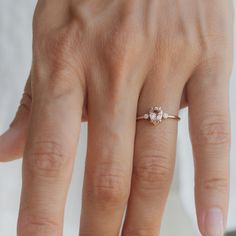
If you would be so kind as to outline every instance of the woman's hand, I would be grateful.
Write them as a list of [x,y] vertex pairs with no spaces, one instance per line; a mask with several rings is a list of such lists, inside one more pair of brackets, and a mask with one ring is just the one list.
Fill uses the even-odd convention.
[[128,205],[122,235],[127,236],[153,236],[158,234],[174,167],[177,126],[177,121],[167,120],[155,127],[144,121],[138,121],[136,126],[136,115],[143,115],[151,106],[160,105],[166,111],[177,114],[181,106],[189,105],[190,127],[195,158],[196,176],[196,203],[199,226],[203,236],[222,236],[227,216],[229,181],[229,150],[230,142],[229,83],[232,60],[233,7],[231,1],[179,0],[175,1],[165,0],[134,1],[116,0],[55,0],[47,1],[39,0],[35,14],[33,31],[33,64],[19,110],[9,130],[0,139],[0,161],[8,161],[16,158],[24,153],[23,170],[23,184],[18,229],[18,236],[62,236],[64,206],[69,185],[78,141],[81,118],[88,121],[88,146],[83,194],[83,202],[80,231],[81,236],[114,236],[119,234],[123,214],[128,201]]

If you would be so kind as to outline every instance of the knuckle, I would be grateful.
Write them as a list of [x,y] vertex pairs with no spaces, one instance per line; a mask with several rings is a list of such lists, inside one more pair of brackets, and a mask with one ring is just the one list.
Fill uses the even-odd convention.
[[25,111],[29,112],[31,111],[31,107],[32,99],[31,95],[27,93],[24,93],[20,103],[20,108],[25,110]]
[[229,182],[227,178],[217,177],[213,177],[215,178],[211,178],[204,180],[201,184],[201,189],[204,191],[208,191],[210,192],[215,191],[225,193],[227,193],[229,188]]
[[204,41],[201,45],[202,50],[202,54],[200,60],[200,64],[205,70],[204,72],[210,75],[214,75],[214,77],[220,77],[222,82],[222,78],[230,78],[231,73],[233,64],[233,42],[230,37],[226,39],[221,36],[205,36]]
[[[34,82],[44,83],[46,78],[46,83],[48,86],[51,94],[63,94],[67,91],[73,89],[78,81],[78,76],[83,81],[83,72],[81,56],[82,55],[80,44],[81,46],[80,32],[78,32],[78,27],[73,24],[66,26],[59,30],[51,32],[46,35],[41,35],[40,40],[35,41],[34,50],[34,59],[33,68]],[[80,51],[76,49],[80,49]]]
[[[181,31],[174,32],[174,38],[172,34],[168,33],[170,32],[163,31],[157,37],[156,44],[157,54],[163,51],[165,53],[163,54],[169,55],[171,51],[171,53],[175,53],[179,54],[179,52],[183,50],[183,49],[185,45],[188,52],[190,48],[186,43],[186,42],[188,39],[187,35],[183,34],[185,33]],[[165,32],[165,34],[163,33]]]
[[124,183],[125,183],[125,176],[120,169],[109,168],[106,164],[104,168],[104,166],[94,171],[94,174],[90,177],[90,181],[88,185],[88,198],[91,202],[99,207],[114,207],[126,204],[128,197],[129,193],[128,188]]
[[13,121],[10,125],[10,127],[12,127],[17,124],[18,119],[23,119],[28,120],[30,112],[31,112],[31,106],[32,100],[31,95],[30,95],[26,93],[24,93],[20,102],[20,104],[15,117]]
[[126,230],[125,228],[125,232],[124,235],[127,236],[135,236],[133,235],[138,236],[153,236],[157,235],[157,234],[156,230],[150,229],[144,229],[134,228],[136,229],[131,228],[127,228]]
[[34,46],[34,50],[37,55],[41,55],[41,53],[42,49],[44,53],[48,53],[45,56],[47,55],[52,61],[53,62],[59,63],[62,59],[65,59],[72,58],[68,55],[72,54],[74,55],[75,50],[75,45],[79,44],[80,42],[80,32],[78,31],[78,27],[73,23],[71,23],[59,29],[50,32],[46,34],[40,35],[41,40],[37,40]]
[[37,236],[38,235],[49,235],[54,236],[58,235],[59,228],[59,224],[57,222],[46,217],[30,216],[27,214],[26,216],[25,212],[19,219],[18,229],[19,235],[29,236],[33,235]]
[[199,143],[212,144],[229,144],[230,142],[230,128],[229,121],[228,121],[220,116],[215,116],[213,117],[207,118],[200,124],[199,133],[197,140]]
[[163,189],[167,187],[170,181],[172,173],[172,162],[170,158],[167,154],[159,152],[158,153],[148,154],[143,154],[137,157],[137,161],[134,165],[134,175],[140,187],[147,189]]
[[205,54],[212,53],[215,51],[219,53],[221,55],[222,55],[226,52],[220,52],[223,48],[227,49],[228,47],[231,48],[232,48],[232,32],[230,31],[224,34],[225,33],[220,32],[220,33],[215,31],[210,34],[204,34],[202,40],[202,49],[205,49]]
[[98,50],[99,54],[102,58],[106,65],[107,73],[109,74],[108,78],[111,85],[113,89],[122,86],[127,85],[126,83],[131,81],[133,79],[127,79],[127,64],[131,65],[135,63],[136,64],[138,63],[137,59],[143,52],[145,45],[143,38],[140,34],[136,33],[134,29],[138,27],[134,27],[133,23],[128,20],[123,20],[125,21],[121,23],[111,31],[106,33],[105,37],[101,37]]
[[202,52],[200,44],[193,37],[189,35],[184,32],[180,31],[181,32],[176,32],[173,34],[169,34],[168,32],[165,34],[161,33],[160,36],[158,36],[156,41],[154,53],[153,52],[155,65],[156,67],[158,62],[159,63],[160,63],[158,59],[167,57],[169,61],[170,59],[170,63],[176,63],[174,58],[180,58],[185,62],[187,67],[185,68],[191,68],[191,69],[197,66],[202,55]]
[[27,154],[30,158],[30,165],[34,171],[40,172],[43,174],[54,174],[61,170],[69,158],[69,156],[65,151],[62,146],[58,143],[53,141],[37,141],[32,144],[30,149]]
[[[208,76],[210,85],[221,85],[226,83],[224,82],[230,80],[232,69],[233,63],[233,59],[232,50],[224,50],[223,54],[221,50],[220,52],[213,50],[214,54],[209,55],[204,56],[200,64],[200,68],[202,69],[204,74]],[[224,55],[219,55],[220,53]],[[229,53],[226,52],[228,51]]]

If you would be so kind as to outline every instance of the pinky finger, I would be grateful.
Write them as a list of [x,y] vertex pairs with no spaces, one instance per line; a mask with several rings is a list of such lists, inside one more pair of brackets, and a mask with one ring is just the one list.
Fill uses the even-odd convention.
[[215,79],[217,75],[214,76],[213,81],[209,74],[202,73],[202,70],[197,78],[194,78],[190,84],[188,93],[189,97],[190,127],[192,141],[195,160],[195,168],[196,172],[195,177],[195,186],[196,203],[199,225],[202,235],[207,236],[223,236],[227,219],[229,188],[229,173],[230,139],[229,98],[229,86],[228,81],[222,79],[222,81],[216,81]]

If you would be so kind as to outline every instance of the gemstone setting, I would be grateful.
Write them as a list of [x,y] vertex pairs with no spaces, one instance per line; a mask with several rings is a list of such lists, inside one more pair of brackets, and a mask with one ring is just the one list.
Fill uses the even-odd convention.
[[141,116],[137,116],[137,120],[146,120],[150,122],[152,124],[156,126],[156,125],[160,124],[163,120],[172,119],[179,121],[181,118],[177,115],[170,114],[166,112],[163,111],[161,107],[156,106],[154,107],[153,107],[145,114]]
[[162,121],[164,117],[162,116],[165,114],[162,109],[161,107],[152,107],[149,112],[148,114],[150,122],[154,125],[156,125],[160,123],[162,122],[160,121]]
[[144,119],[148,120],[149,118],[149,114],[145,114],[144,117]]
[[156,121],[157,119],[157,114],[154,112],[149,112],[149,117],[152,122]]
[[169,117],[168,113],[163,113],[163,119],[168,119],[168,115]]

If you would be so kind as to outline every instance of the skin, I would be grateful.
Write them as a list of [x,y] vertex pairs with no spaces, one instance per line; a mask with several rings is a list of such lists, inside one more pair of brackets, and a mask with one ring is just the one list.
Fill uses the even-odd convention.
[[177,120],[167,120],[155,127],[145,121],[136,121],[136,116],[146,113],[151,106],[160,105],[167,112],[177,115],[181,106],[188,106],[191,137],[195,159],[196,179],[195,183],[197,216],[201,234],[205,236],[223,236],[223,231],[213,235],[208,229],[213,222],[209,218],[210,209],[219,209],[223,214],[225,226],[227,218],[229,179],[230,125],[229,104],[229,82],[232,64],[233,7],[232,1],[180,0],[173,1],[169,0],[130,1],[120,0],[52,0],[48,1],[38,0],[33,23],[33,59],[31,71],[17,115],[9,130],[0,137],[0,161],[10,161],[23,155],[23,182],[18,224],[18,236],[62,236],[64,208],[72,171],[81,122],[88,121],[88,144],[80,229],[80,236],[117,236],[121,228],[122,217],[127,204],[127,210],[122,231],[123,236],[155,236],[159,234],[162,216],[174,168],[177,127]]

